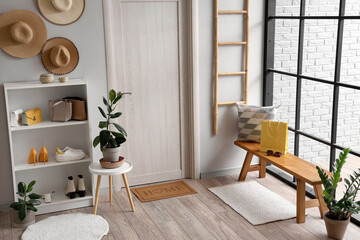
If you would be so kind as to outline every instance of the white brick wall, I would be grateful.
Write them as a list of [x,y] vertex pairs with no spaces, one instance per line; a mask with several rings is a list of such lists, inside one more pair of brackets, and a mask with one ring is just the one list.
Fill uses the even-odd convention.
[[[305,20],[304,39],[303,65],[302,74],[333,81],[334,80],[337,25],[337,20]],[[333,86],[303,79],[302,83],[301,114],[301,130],[326,140],[330,140],[331,135]],[[360,152],[360,91],[340,88],[337,143]],[[299,24],[298,20],[278,20],[276,21],[275,50],[275,69],[297,73],[297,55]],[[341,67],[341,82],[360,86],[360,20],[345,20],[342,60]],[[274,105],[282,105],[277,114],[280,120],[288,122],[294,128],[295,118],[296,78],[274,74]],[[330,147],[304,137],[300,137],[300,157],[315,163],[319,161],[329,161]],[[338,15],[339,7],[339,0],[306,0],[306,15]],[[277,0],[276,15],[299,15],[300,0]],[[346,0],[346,15],[360,15],[360,4],[355,0]],[[293,151],[294,134],[289,133],[289,151]]]

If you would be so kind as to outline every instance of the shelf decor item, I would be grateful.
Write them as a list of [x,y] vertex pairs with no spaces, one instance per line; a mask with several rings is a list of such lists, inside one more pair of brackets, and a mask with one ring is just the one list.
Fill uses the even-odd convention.
[[[99,121],[99,128],[102,129],[99,134],[99,136],[95,137],[93,141],[93,146],[95,147],[100,144],[100,148],[103,154],[104,160],[107,162],[115,162],[119,160],[119,154],[121,144],[125,142],[127,134],[124,128],[117,123],[113,122],[113,120],[117,119],[123,114],[120,112],[114,112],[117,106],[117,102],[121,99],[124,94],[120,92],[116,93],[114,89],[109,91],[108,101],[103,96],[103,102],[106,107],[107,111],[106,113],[100,106],[98,108],[101,114],[105,119],[105,121]],[[115,127],[114,131],[110,129],[111,126]]]
[[47,161],[48,163],[48,153],[46,148],[45,147],[44,145],[41,149],[39,156],[39,162],[44,162],[44,165]]
[[11,56],[19,58],[28,58],[37,55],[41,50],[43,45],[47,39],[47,30],[45,25],[41,18],[35,13],[31,11],[25,10],[13,10],[0,15],[0,48],[5,52]]
[[60,83],[64,83],[68,82],[69,78],[65,76],[61,77],[58,78],[58,79]]
[[76,120],[85,120],[87,119],[86,106],[86,101],[79,97],[67,97],[63,99],[65,99],[71,101],[72,105],[72,114],[71,119]]
[[26,227],[34,223],[35,223],[35,216],[34,212],[37,212],[37,208],[35,206],[39,205],[42,203],[38,200],[43,197],[42,196],[38,194],[34,193],[31,193],[36,182],[37,181],[32,181],[26,186],[25,182],[20,182],[18,185],[17,194],[21,197],[19,197],[17,202],[15,202],[11,203],[10,208],[11,208],[15,211],[17,211],[17,218],[14,213],[13,218],[13,223],[15,227]]
[[30,152],[29,153],[28,160],[28,164],[34,164],[34,167],[37,161],[37,153],[35,149],[36,148],[31,148]]
[[22,125],[25,125],[30,126],[34,124],[42,122],[41,108],[37,108],[36,109],[32,109],[24,112],[22,115]]
[[85,0],[38,0],[38,6],[41,13],[45,19],[54,24],[61,25],[67,25],[76,22],[82,15],[85,8]]
[[53,74],[43,73],[45,74],[41,74],[40,77],[40,82],[45,84],[48,83],[53,83],[54,81],[54,76]]
[[72,103],[70,100],[64,99],[59,99],[61,100],[49,101],[50,117],[52,122],[65,122],[69,121],[72,117]]
[[54,74],[58,75],[62,75],[67,74],[73,71],[77,67],[79,60],[79,54],[77,49],[74,43],[68,39],[61,37],[54,37],[56,38],[49,39],[44,45],[42,50],[41,59],[44,66],[48,71]]
[[327,206],[328,211],[324,213],[324,219],[327,231],[329,237],[333,239],[343,239],[352,214],[356,214],[360,212],[360,200],[356,201],[357,194],[360,189],[360,168],[357,173],[355,170],[349,177],[344,179],[346,187],[346,189],[343,196],[340,200],[336,200],[336,190],[341,179],[340,175],[343,165],[345,164],[348,153],[352,150],[348,149],[345,149],[339,154],[339,158],[335,162],[334,166],[333,176],[329,178],[325,171],[317,166],[316,167],[319,175],[324,186],[323,194],[324,194],[323,198]]

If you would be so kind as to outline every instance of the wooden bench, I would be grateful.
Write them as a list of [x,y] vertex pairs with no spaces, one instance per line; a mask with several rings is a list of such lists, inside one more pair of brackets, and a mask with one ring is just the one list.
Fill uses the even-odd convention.
[[[288,153],[280,157],[270,156],[263,152],[260,152],[260,143],[235,141],[234,144],[247,151],[247,153],[239,177],[239,181],[244,181],[248,172],[251,171],[259,171],[259,178],[264,178],[266,175],[266,161],[273,165],[294,176],[297,178],[297,200],[296,202],[297,212],[296,223],[305,223],[305,208],[319,207],[321,218],[323,218],[323,213],[327,211],[327,207],[322,197],[322,183],[317,171],[315,165],[300,158],[292,154]],[[313,186],[316,197],[315,199],[305,201],[305,182]],[[251,165],[251,162],[254,155],[260,158],[260,163],[256,165]],[[330,172],[326,171],[329,176],[333,175]]]

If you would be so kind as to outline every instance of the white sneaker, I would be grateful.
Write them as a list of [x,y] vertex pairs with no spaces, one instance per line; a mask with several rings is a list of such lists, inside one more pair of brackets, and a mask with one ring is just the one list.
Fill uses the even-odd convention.
[[79,149],[73,149],[69,147],[66,147],[62,150],[56,147],[56,155],[55,157],[56,161],[60,162],[69,161],[79,160],[85,158],[85,154],[83,150]]

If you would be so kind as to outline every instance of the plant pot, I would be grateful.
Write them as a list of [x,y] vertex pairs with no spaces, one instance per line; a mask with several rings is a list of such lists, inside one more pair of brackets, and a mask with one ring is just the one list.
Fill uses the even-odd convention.
[[33,211],[27,210],[27,213],[25,218],[22,222],[18,217],[18,211],[11,209],[13,218],[13,226],[19,228],[24,228],[30,225],[35,223],[35,213]]
[[350,217],[346,220],[335,220],[331,219],[326,216],[328,212],[325,212],[324,215],[324,219],[328,235],[329,238],[333,238],[334,239],[339,240],[343,239],[344,236],[348,225],[350,221]]
[[119,160],[120,152],[120,146],[116,148],[104,148],[102,152],[103,153],[104,161],[109,162],[115,162]]

